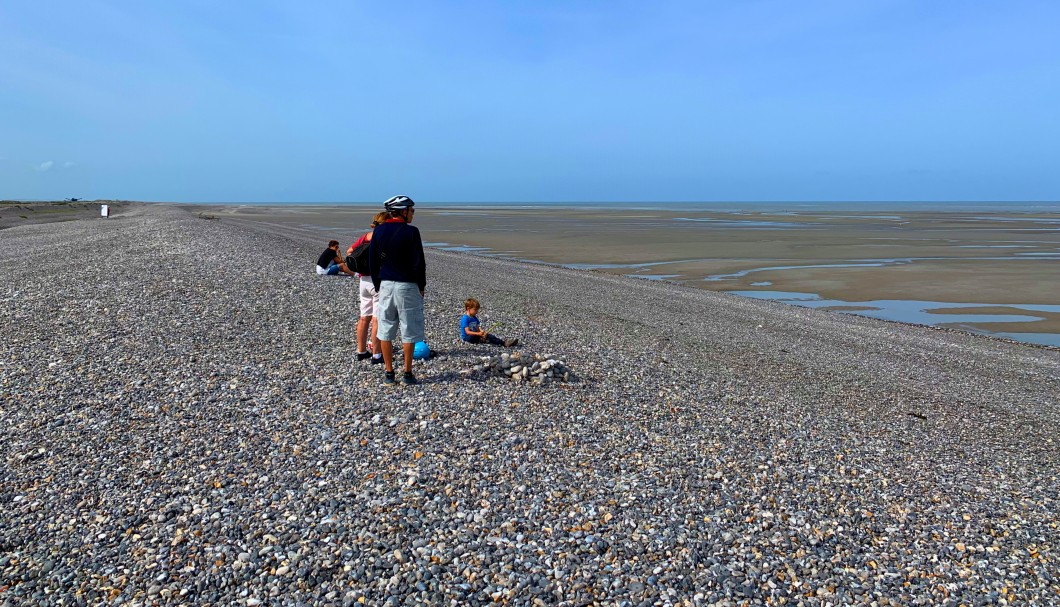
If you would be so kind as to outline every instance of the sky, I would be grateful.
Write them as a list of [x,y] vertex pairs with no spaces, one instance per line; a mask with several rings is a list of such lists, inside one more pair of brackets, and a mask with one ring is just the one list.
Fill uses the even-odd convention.
[[0,199],[80,198],[202,202],[374,202],[399,193],[424,202],[693,201],[1057,201],[1060,196],[1060,2],[1047,1],[905,0],[588,1],[441,1],[365,2],[46,0],[4,3],[0,18]]

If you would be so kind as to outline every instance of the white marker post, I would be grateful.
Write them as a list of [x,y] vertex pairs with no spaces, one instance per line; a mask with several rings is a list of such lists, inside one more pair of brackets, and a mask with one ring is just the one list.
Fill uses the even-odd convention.
[[109,216],[109,205],[105,204],[101,205],[101,217],[104,218],[108,218]]

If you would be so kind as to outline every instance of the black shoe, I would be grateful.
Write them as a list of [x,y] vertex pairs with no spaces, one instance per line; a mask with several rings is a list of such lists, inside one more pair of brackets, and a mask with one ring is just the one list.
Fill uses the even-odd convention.
[[383,383],[387,385],[392,385],[396,384],[396,376],[394,371],[387,371],[384,375]]
[[373,365],[378,364],[382,364],[384,361],[382,356],[381,355],[377,357],[375,356],[374,355],[371,359],[370,363]]
[[367,352],[360,352],[356,353],[356,357],[358,361],[363,361],[371,357],[372,355],[371,353],[366,351]]
[[409,385],[414,385],[418,383],[418,381],[412,372],[405,372],[402,376],[402,383]]

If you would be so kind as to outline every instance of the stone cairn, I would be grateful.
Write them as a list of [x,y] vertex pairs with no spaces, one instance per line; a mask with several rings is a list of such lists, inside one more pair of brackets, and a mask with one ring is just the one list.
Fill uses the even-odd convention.
[[563,361],[557,359],[552,355],[535,354],[531,356],[518,353],[503,353],[496,356],[487,356],[481,357],[481,364],[477,365],[467,374],[471,377],[508,377],[514,381],[524,381],[540,385],[559,381],[566,382],[577,381],[576,377]]

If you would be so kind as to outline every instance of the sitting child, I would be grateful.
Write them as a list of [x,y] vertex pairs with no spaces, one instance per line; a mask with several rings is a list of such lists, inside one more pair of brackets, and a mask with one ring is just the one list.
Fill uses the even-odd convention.
[[503,340],[492,334],[488,333],[484,330],[480,330],[477,315],[481,307],[480,302],[474,298],[468,298],[464,303],[466,313],[461,317],[460,326],[460,337],[463,341],[473,343],[488,343],[494,345],[501,345],[509,347],[518,345],[519,339],[514,339]]

